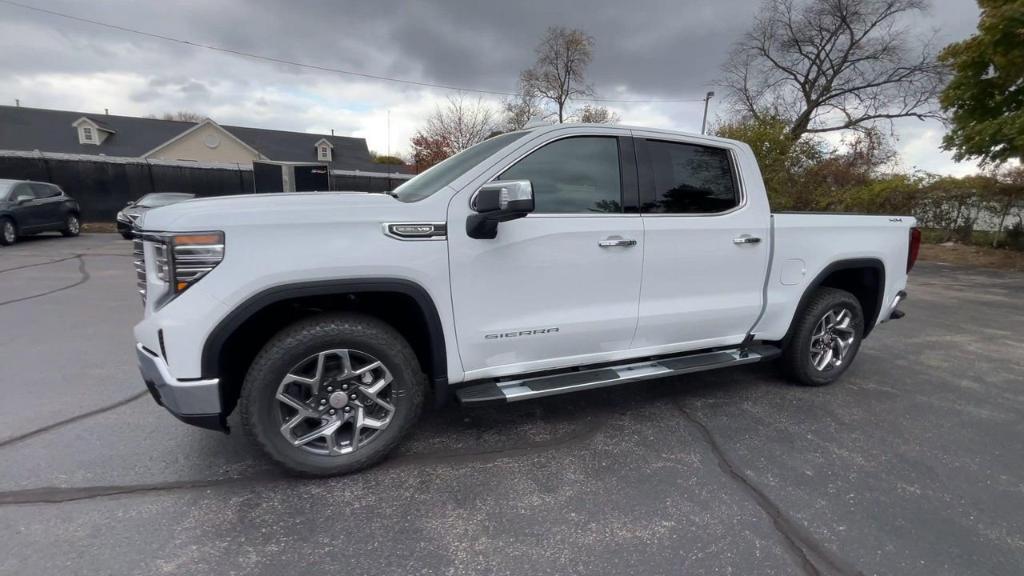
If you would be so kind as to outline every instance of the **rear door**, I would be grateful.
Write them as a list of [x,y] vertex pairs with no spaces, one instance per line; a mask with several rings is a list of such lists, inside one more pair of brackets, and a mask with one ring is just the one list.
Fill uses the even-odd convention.
[[[648,349],[652,353],[665,353],[741,343],[761,312],[770,248],[770,218],[766,198],[758,177],[756,184],[742,180],[739,160],[753,161],[752,156],[737,146],[710,139],[668,136],[657,133],[635,132],[640,181],[641,208],[645,230],[645,253],[637,332],[632,346],[636,349]],[[755,163],[752,174],[758,175]]]
[[31,186],[35,195],[41,225],[48,227],[56,227],[63,226],[63,203],[64,199],[61,190],[54,185],[45,183],[33,182]]
[[[496,376],[603,361],[617,355],[627,355],[636,325],[643,255],[643,227],[636,206],[635,157],[627,130],[607,128],[586,133],[578,129],[567,130],[572,136],[555,138],[522,151],[455,196],[449,206],[448,231],[452,293],[460,353],[467,379]],[[536,211],[521,219],[500,223],[496,239],[474,239],[465,234],[471,194],[488,180],[531,180],[535,198]]]

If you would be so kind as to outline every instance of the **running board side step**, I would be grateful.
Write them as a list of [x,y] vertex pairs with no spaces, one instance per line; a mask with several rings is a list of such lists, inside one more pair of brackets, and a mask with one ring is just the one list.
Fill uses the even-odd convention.
[[467,386],[456,391],[456,396],[460,404],[469,406],[512,402],[616,385],[643,380],[711,370],[759,362],[775,358],[781,354],[781,349],[774,346],[758,344],[743,348],[676,356],[615,366],[604,367],[530,378],[491,382]]

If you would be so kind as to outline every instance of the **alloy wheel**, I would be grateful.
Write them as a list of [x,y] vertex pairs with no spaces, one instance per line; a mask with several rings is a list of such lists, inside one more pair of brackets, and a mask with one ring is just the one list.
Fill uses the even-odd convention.
[[838,307],[830,310],[820,319],[812,333],[810,347],[810,356],[812,365],[819,371],[825,371],[841,366],[856,336],[853,320],[853,315],[849,309],[844,307]]
[[3,232],[4,238],[7,243],[13,243],[16,239],[16,231],[13,224],[9,221],[3,221]]
[[333,349],[309,356],[291,368],[281,382],[276,392],[277,410],[281,423],[280,432],[290,444],[300,449],[320,455],[334,456],[349,454],[372,442],[391,422],[395,412],[392,396],[392,375],[382,362],[364,352],[348,349]]
[[69,216],[67,222],[67,228],[70,233],[74,234],[78,234],[80,230],[80,226],[78,218],[74,216]]

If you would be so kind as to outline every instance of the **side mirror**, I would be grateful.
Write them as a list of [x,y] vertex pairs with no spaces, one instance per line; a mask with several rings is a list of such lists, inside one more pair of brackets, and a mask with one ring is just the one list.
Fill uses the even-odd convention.
[[15,200],[16,204],[20,205],[31,201],[35,198],[31,195],[26,194],[22,194],[17,196]]
[[535,209],[532,185],[529,180],[510,180],[508,181],[496,181],[485,184],[472,196],[470,203],[471,208],[476,213],[469,216],[466,223],[468,237],[481,239],[492,239],[496,237],[498,223],[524,217]]

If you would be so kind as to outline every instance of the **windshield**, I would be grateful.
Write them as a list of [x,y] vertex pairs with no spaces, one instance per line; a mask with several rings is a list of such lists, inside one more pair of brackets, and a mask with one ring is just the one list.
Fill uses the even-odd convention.
[[415,202],[430,196],[449,184],[485,158],[528,133],[521,131],[501,135],[491,138],[473,146],[445,160],[406,182],[394,190],[393,195],[403,202]]
[[172,204],[193,198],[192,194],[147,194],[137,201],[135,205],[139,207],[153,208]]

